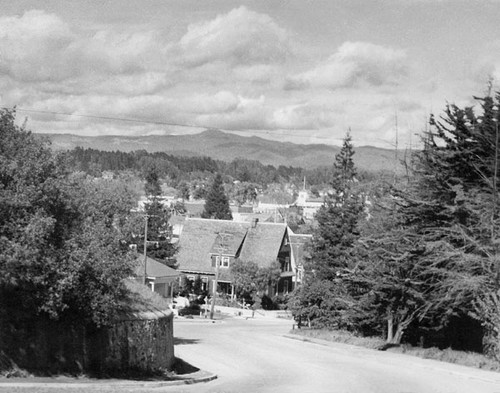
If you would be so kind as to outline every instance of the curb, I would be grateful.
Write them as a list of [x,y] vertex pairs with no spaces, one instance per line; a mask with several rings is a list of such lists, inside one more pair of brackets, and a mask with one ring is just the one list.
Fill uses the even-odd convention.
[[203,370],[198,371],[190,374],[180,375],[171,380],[149,381],[132,381],[118,380],[115,382],[33,382],[24,382],[24,380],[28,380],[28,378],[14,382],[4,382],[0,380],[0,390],[3,388],[42,388],[61,389],[84,388],[96,388],[100,389],[121,388],[157,388],[171,386],[188,385],[200,383],[205,383],[217,379],[217,375]]
[[[395,353],[395,354],[421,360],[419,367],[426,369],[431,367],[435,370],[438,369],[452,375],[465,376],[470,379],[480,380],[482,381],[500,384],[500,373],[467,366],[455,363],[444,362],[436,359],[428,359],[401,353]],[[377,351],[376,349],[358,346],[350,344],[319,339],[290,334],[284,334],[283,337],[294,340],[326,346],[333,346],[338,345],[351,347],[355,349],[371,351]],[[466,368],[471,373],[464,373],[458,370],[451,370],[446,367],[448,365]],[[441,367],[437,368],[431,366],[432,361],[438,363]],[[483,373],[492,373],[492,375],[476,375]],[[426,364],[427,360],[430,363]]]

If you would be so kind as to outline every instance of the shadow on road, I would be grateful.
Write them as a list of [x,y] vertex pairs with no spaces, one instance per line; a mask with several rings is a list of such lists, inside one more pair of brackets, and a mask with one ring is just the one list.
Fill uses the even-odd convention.
[[201,340],[197,339],[188,339],[179,337],[175,337],[174,340],[174,345],[181,345],[196,344]]

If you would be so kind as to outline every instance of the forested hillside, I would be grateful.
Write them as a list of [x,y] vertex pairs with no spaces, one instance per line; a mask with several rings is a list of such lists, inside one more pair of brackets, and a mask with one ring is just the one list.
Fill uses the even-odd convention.
[[[80,136],[68,134],[39,134],[39,136],[49,138],[54,150],[71,150],[77,147],[97,150],[131,152],[141,150],[151,153],[160,152],[175,156],[189,157],[191,156],[206,157],[227,162],[243,158],[254,161],[259,161],[265,165],[298,167],[309,169],[332,165],[331,159],[339,152],[339,147],[323,144],[297,144],[285,142],[279,142],[256,137],[245,137],[215,130],[208,130],[197,134],[187,135],[171,135],[127,136],[112,135],[102,136]],[[374,170],[404,171],[399,161],[405,156],[405,151],[400,151],[397,156],[394,150],[363,146],[359,143],[356,147],[357,153],[354,160],[359,169]]]
[[[331,181],[331,165],[312,169],[306,169],[281,165],[277,167],[263,164],[259,161],[246,159],[235,159],[230,162],[214,159],[204,156],[178,156],[161,152],[149,153],[144,150],[129,152],[107,151],[78,147],[64,153],[69,167],[74,171],[80,171],[99,176],[104,171],[136,171],[140,176],[153,168],[159,177],[166,180],[171,186],[176,187],[181,181],[188,182],[198,179],[206,179],[217,172],[225,175],[228,179],[258,184],[264,187],[272,183],[292,182],[298,185],[303,184],[305,178],[308,186],[323,187]],[[381,176],[381,172],[359,170],[359,177],[361,181]],[[385,174],[393,173],[389,171]]]

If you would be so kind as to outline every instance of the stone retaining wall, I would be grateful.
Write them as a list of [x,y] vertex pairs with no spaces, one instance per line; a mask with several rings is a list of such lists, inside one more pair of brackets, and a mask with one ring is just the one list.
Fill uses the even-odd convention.
[[173,314],[170,310],[163,312],[144,312],[126,316],[109,327],[94,329],[80,325],[41,319],[34,321],[0,321],[0,350],[9,357],[20,367],[34,372],[47,373],[68,372],[72,373],[91,372],[99,374],[126,374],[130,372],[141,372],[152,373],[160,370],[171,369],[174,363],[173,324]]

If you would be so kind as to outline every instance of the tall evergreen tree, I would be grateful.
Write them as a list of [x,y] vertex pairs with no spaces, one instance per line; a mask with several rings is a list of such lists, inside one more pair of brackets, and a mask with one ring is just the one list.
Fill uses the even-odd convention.
[[360,193],[355,189],[354,185],[356,170],[352,158],[354,151],[349,132],[347,133],[341,150],[336,156],[333,168],[333,177],[332,184],[334,192],[326,197],[323,205],[316,214],[317,228],[313,236],[313,251],[311,256],[312,268],[317,278],[330,280],[336,277],[342,269],[347,268],[351,259],[351,252],[355,241],[359,234],[357,227],[364,206]]
[[[148,220],[147,247],[147,255],[170,267],[177,268],[175,256],[177,252],[177,248],[172,242],[172,231],[169,223],[170,215],[169,209],[165,207],[157,197],[152,197],[149,202],[145,204],[145,219]],[[139,251],[144,250],[141,243],[138,247]]]
[[221,220],[232,220],[232,214],[229,206],[229,202],[224,190],[222,175],[219,173],[217,173],[211,186],[206,197],[205,207],[202,214],[202,218],[209,218]]
[[343,145],[339,153],[335,157],[333,176],[332,186],[342,192],[354,181],[357,173],[353,158],[355,153],[350,133],[350,129],[346,134],[343,141]]
[[295,315],[301,318],[306,318],[310,324],[324,326],[349,328],[350,321],[346,320],[345,316],[352,303],[348,290],[342,278],[354,261],[354,246],[359,236],[358,223],[363,214],[364,203],[360,193],[354,187],[356,170],[352,158],[354,152],[349,133],[347,133],[341,151],[336,155],[333,167],[333,176],[332,185],[334,189],[333,194],[327,196],[323,205],[316,214],[317,226],[313,233],[312,243],[310,249],[310,256],[305,265],[305,285],[295,294],[293,302]]
[[156,197],[161,196],[162,192],[157,168],[153,165],[146,167],[145,179],[145,183],[144,187],[146,196]]

